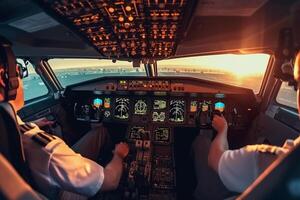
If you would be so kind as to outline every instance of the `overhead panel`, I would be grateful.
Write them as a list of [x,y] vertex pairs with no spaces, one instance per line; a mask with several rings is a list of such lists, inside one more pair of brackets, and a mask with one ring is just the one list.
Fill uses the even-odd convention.
[[106,0],[42,0],[40,4],[53,15],[58,19],[62,20],[73,29],[78,32],[86,39],[104,56],[110,58],[140,59],[145,58],[153,58],[158,59],[168,57],[174,55],[176,50],[177,44],[181,37],[183,30],[183,21],[189,15],[187,2],[191,3],[191,0],[134,0],[128,1]]

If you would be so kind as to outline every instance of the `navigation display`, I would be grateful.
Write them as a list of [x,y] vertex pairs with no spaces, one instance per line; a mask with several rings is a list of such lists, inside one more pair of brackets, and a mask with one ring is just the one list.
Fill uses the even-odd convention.
[[134,114],[141,115],[145,115],[147,112],[147,107],[146,100],[137,100],[134,106]]
[[197,101],[191,101],[190,106],[190,112],[196,112],[197,110]]
[[200,102],[199,106],[202,112],[205,112],[210,111],[211,107],[210,109],[211,105],[211,101],[202,101],[204,102]]
[[111,106],[111,102],[110,104],[111,100],[110,98],[105,98],[104,101],[104,108],[105,108],[109,109]]
[[115,118],[122,119],[128,119],[129,115],[129,99],[127,98],[116,98],[116,103],[114,113]]
[[161,110],[166,108],[166,101],[164,100],[154,100],[153,107],[154,110]]
[[215,104],[215,108],[213,109],[220,111],[221,113],[224,112],[225,108],[225,104],[222,102],[216,102]]
[[169,119],[170,121],[178,123],[178,122],[182,122],[184,121],[185,107],[185,101],[183,100],[172,100],[171,99],[170,104]]
[[164,122],[165,120],[165,112],[153,112],[152,117],[152,121],[155,122]]
[[129,137],[129,139],[134,140],[136,140],[143,139],[143,135],[145,131],[145,128],[144,127],[136,126],[134,128],[133,126],[130,130]]
[[211,122],[211,114],[212,110],[211,105],[211,101],[204,101],[206,100],[203,101],[199,104],[200,108],[200,113],[199,120],[199,124],[204,127],[208,127]]
[[93,107],[99,109],[103,104],[103,100],[99,98],[95,98],[93,101]]
[[158,142],[169,142],[170,138],[170,132],[168,128],[157,128],[154,132],[155,137],[155,141]]
[[97,102],[96,104],[94,101],[92,105],[84,105],[76,103],[75,106],[74,110],[74,114],[77,120],[83,121],[98,122],[101,120],[101,111],[100,106]]

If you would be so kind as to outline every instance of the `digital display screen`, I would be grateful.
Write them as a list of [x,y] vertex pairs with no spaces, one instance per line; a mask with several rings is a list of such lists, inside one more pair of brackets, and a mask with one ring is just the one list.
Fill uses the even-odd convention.
[[76,103],[75,106],[74,110],[74,114],[77,120],[83,121],[98,122],[100,121],[101,117],[101,110],[99,109],[100,105],[99,102],[94,102],[94,100],[92,105],[84,105]]
[[164,100],[154,100],[153,107],[154,110],[159,110],[167,108],[166,107],[166,101]]
[[168,128],[157,128],[154,132],[155,137],[155,141],[160,142],[169,142],[170,138],[170,132]]
[[211,102],[212,101],[204,101],[199,104],[199,105],[202,112],[206,112],[210,110]]
[[93,105],[94,107],[99,109],[103,104],[103,100],[99,98],[95,98],[93,101]]
[[129,102],[130,102],[129,98],[116,98],[116,101],[114,113],[115,118],[122,119],[128,119],[129,117]]
[[225,104],[222,102],[216,102],[215,105],[214,109],[220,111],[220,112],[224,112],[225,108]]
[[171,100],[170,103],[169,120],[172,122],[177,122],[179,123],[184,121],[185,111],[185,101],[183,100]]
[[190,112],[197,112],[197,101],[191,101],[190,106]]
[[152,117],[152,121],[155,122],[164,122],[165,120],[165,112],[153,112]]
[[144,127],[135,126],[134,128],[133,126],[130,130],[129,139],[134,140],[136,140],[143,139],[143,135],[145,131]]
[[109,109],[111,106],[111,102],[110,98],[104,98],[104,108]]
[[147,112],[147,105],[146,100],[137,100],[134,106],[134,114],[139,115],[145,115]]

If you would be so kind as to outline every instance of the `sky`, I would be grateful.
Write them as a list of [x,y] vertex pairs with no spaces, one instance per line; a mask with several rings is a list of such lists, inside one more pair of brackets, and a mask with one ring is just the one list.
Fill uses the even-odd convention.
[[[267,54],[249,54],[245,55],[227,54],[223,54],[221,55],[197,56],[193,57],[173,59],[160,61],[158,63],[158,71],[160,67],[167,68],[179,67],[182,68],[192,68],[199,69],[203,68],[207,69],[227,71],[239,76],[244,76],[262,74],[265,72],[270,56]],[[125,68],[132,67],[132,63],[125,61],[118,61],[114,64],[111,60],[89,59],[52,59],[48,61],[50,65],[54,70],[57,69],[84,68],[91,67],[112,67]]]

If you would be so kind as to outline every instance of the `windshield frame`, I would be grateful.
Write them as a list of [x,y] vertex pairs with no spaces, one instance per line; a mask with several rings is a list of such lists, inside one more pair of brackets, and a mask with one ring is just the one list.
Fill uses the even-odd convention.
[[[210,56],[214,56],[230,54],[236,55],[240,55],[259,54],[265,54],[269,55],[269,58],[267,63],[265,67],[264,73],[263,73],[261,81],[260,86],[256,92],[255,92],[253,88],[250,88],[242,86],[232,84],[225,82],[225,84],[233,86],[235,86],[243,88],[251,89],[256,96],[262,96],[265,87],[267,83],[267,77],[269,77],[274,60],[274,53],[272,50],[268,49],[252,49],[248,50],[230,51],[223,51],[210,53],[198,54],[194,54],[187,56],[178,56],[163,60],[166,61],[176,59],[193,57]],[[203,79],[202,80],[206,80],[214,82],[219,82],[213,80],[207,79]],[[189,77],[198,78],[196,79],[201,79],[199,76],[199,78],[194,76],[187,76]],[[159,69],[158,71],[158,77],[160,74]],[[158,62],[158,68],[159,66],[159,60]],[[167,77],[169,76],[164,76]]]
[[[272,50],[264,48],[265,49],[251,49],[239,50],[221,51],[209,53],[202,53],[189,55],[177,56],[171,57],[167,59],[163,59],[166,61],[173,59],[180,58],[185,58],[199,56],[209,56],[227,54],[245,55],[250,54],[268,54],[269,58],[264,75],[263,76],[261,84],[259,89],[256,94],[254,91],[253,91],[256,96],[262,96],[263,90],[265,86],[267,81],[266,80],[267,76],[269,76],[273,61],[272,60],[274,53]],[[58,56],[60,57],[48,57],[46,60],[53,73],[59,82],[61,84],[62,84],[54,70],[53,66],[50,65],[48,61],[51,59],[96,59],[101,61],[102,60],[111,60],[113,63],[113,59],[108,59],[96,58],[92,56],[90,57],[84,57],[74,56],[76,57],[68,56],[64,57]],[[78,82],[71,84],[67,85],[63,85],[63,89],[64,89],[68,86],[75,85],[86,82],[87,81],[80,81],[82,82]],[[100,76],[96,78],[88,80],[88,81],[96,79],[103,77],[116,77],[118,76],[103,75],[105,76]],[[132,61],[124,60],[117,60],[117,62],[120,61],[124,61],[129,62],[131,66],[132,65]],[[146,71],[143,76],[137,76],[139,77],[150,78],[146,76]],[[142,62],[140,68],[144,70],[144,64],[143,66]],[[161,61],[162,60],[158,60],[158,69],[159,67],[159,61]],[[226,84],[234,86],[237,86],[230,84],[226,83]],[[158,77],[162,77],[160,76],[159,75],[159,71],[158,73]],[[254,90],[251,88],[246,88],[249,89]],[[211,80],[213,82],[217,82],[212,80]],[[130,76],[133,77],[137,77],[135,76]],[[202,78],[198,78],[196,79],[200,79]],[[243,86],[239,86],[237,87],[241,87]]]

